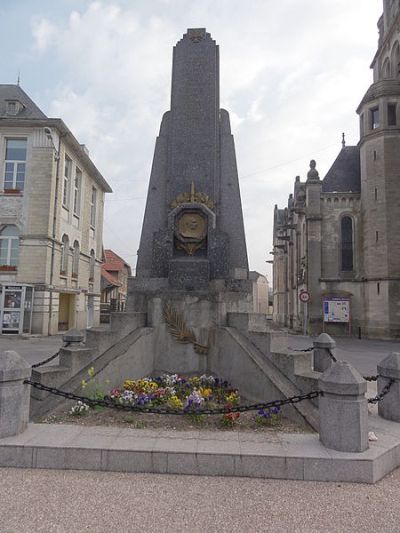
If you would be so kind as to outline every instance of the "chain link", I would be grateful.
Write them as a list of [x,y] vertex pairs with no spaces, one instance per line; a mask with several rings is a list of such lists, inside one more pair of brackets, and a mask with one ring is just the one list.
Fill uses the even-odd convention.
[[49,357],[45,360],[38,363],[32,365],[32,369],[40,367],[50,362],[55,359],[55,358],[59,356],[60,351],[58,351],[58,352]]
[[26,379],[23,384],[28,384],[37,389],[49,392],[49,393],[69,399],[82,402],[92,407],[98,406],[117,409],[119,410],[158,414],[184,415],[189,414],[205,414],[209,415],[220,414],[225,414],[235,412],[243,412],[264,409],[298,403],[305,400],[310,400],[316,398],[321,395],[321,391],[314,391],[282,400],[278,400],[248,405],[243,405],[210,409],[186,410],[182,410],[164,407],[158,407],[160,408],[132,405],[125,405],[114,402],[111,398],[107,397],[101,400],[93,399],[57,389],[53,387],[49,387],[38,382],[33,381]]
[[302,349],[296,349],[289,347],[288,346],[288,350],[292,351],[293,352],[309,352],[314,350],[314,347],[310,347]]
[[377,381],[378,377],[378,375],[372,375],[370,376],[363,376],[363,378],[364,380],[372,382],[373,381]]
[[[57,352],[46,359],[38,363],[32,365],[32,369],[40,367],[50,362],[59,356],[61,349],[57,351]],[[61,347],[63,348],[67,347],[71,343],[67,342]]]
[[375,397],[371,398],[368,399],[368,403],[373,404],[375,404],[382,400],[386,395],[389,391],[391,387],[395,381],[394,379],[390,379],[383,389],[382,389],[381,393],[376,395]]

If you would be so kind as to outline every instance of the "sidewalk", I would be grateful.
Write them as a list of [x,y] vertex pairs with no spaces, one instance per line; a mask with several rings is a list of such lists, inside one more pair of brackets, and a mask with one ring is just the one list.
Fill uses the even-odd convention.
[[378,442],[370,442],[370,448],[362,453],[343,453],[328,449],[320,444],[318,435],[313,433],[257,433],[235,431],[215,432],[198,430],[184,431],[125,429],[111,427],[46,424],[30,424],[27,431],[15,437],[0,439],[0,466],[7,467],[92,470],[96,471],[206,475],[324,481],[337,481],[374,483],[400,465],[400,424],[386,421],[373,414],[369,415],[369,428],[378,436]]

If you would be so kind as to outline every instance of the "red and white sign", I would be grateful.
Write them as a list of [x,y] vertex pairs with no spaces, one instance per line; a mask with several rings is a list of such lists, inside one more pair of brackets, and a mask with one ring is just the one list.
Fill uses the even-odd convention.
[[304,303],[307,303],[310,299],[310,295],[308,291],[303,290],[303,291],[300,292],[299,297],[300,301]]

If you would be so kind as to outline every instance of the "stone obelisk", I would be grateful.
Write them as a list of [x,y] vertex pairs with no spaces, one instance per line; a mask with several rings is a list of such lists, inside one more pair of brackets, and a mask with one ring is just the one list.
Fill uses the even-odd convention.
[[136,287],[177,291],[208,291],[213,280],[248,280],[248,263],[234,143],[230,128],[229,113],[219,107],[219,48],[205,29],[189,29],[174,48],[172,76],[171,109],[164,114],[156,144],[137,263]]

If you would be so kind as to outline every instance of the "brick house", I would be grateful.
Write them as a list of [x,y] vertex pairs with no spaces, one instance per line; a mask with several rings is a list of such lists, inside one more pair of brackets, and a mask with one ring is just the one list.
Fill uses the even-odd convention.
[[0,334],[20,333],[53,334],[73,327],[82,328],[98,324],[100,309],[100,272],[102,244],[104,197],[111,189],[90,158],[84,145],[80,144],[61,119],[47,117],[18,85],[0,85],[0,152],[2,161],[0,179]]
[[101,268],[101,303],[110,306],[112,310],[116,310],[121,311],[125,310],[127,295],[128,279],[131,275],[131,267],[127,262],[113,251],[108,249],[104,251],[104,262]]

